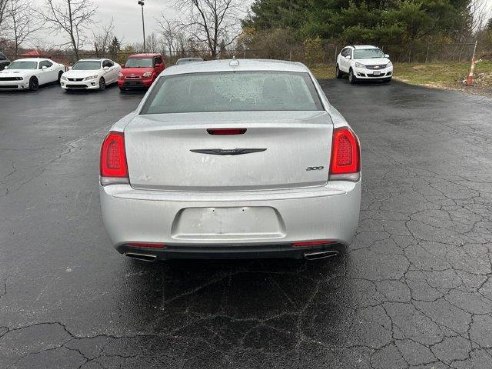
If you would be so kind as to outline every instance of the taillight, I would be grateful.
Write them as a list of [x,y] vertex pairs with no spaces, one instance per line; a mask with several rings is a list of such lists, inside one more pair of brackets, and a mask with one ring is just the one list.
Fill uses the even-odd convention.
[[129,245],[129,246],[137,248],[150,248],[154,249],[159,248],[166,248],[166,245],[162,243],[158,243],[140,242],[132,242],[127,244]]
[[330,180],[350,180],[357,181],[360,177],[360,169],[361,165],[360,160],[360,151],[359,140],[353,131],[347,127],[342,127],[334,130],[333,134],[332,151],[330,167]]
[[124,134],[121,132],[112,132],[107,135],[102,144],[100,158],[100,168],[101,184],[103,185],[129,183],[128,174],[128,169],[126,157]]
[[247,130],[248,129],[237,128],[239,129],[230,128],[226,128],[224,129],[207,129],[207,132],[211,135],[239,135],[244,134]]

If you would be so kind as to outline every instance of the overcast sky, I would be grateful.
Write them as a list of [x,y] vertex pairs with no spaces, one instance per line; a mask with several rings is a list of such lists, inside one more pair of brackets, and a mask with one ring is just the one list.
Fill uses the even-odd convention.
[[[124,43],[142,42],[142,33],[141,8],[138,4],[138,0],[93,0],[98,8],[96,19],[100,26],[109,22],[113,17],[115,28],[115,32],[116,36],[123,39]],[[176,12],[172,6],[172,0],[145,0],[144,12],[147,34],[158,31],[158,27],[156,19],[163,13],[171,19],[176,17]]]
[[[142,42],[142,33],[141,8],[138,4],[138,0],[91,0],[98,7],[93,27],[97,34],[98,29],[107,24],[113,19],[115,27],[115,34],[118,38],[123,39],[123,44],[131,44],[137,42]],[[157,18],[160,18],[163,12],[169,20],[177,17],[177,13],[173,6],[173,0],[145,0],[144,12],[146,29],[147,36],[153,32],[158,32]],[[42,34],[37,36],[41,42],[49,44],[54,42],[61,43],[64,36],[58,35],[54,35],[50,32],[49,39],[44,39]],[[32,0],[32,2],[42,8],[46,0]],[[254,0],[242,0],[245,11]]]
[[[124,44],[130,44],[136,42],[142,42],[142,34],[141,11],[137,0],[92,0],[98,8],[93,27],[96,32],[101,27],[109,23],[113,17],[115,28],[115,35],[119,38],[123,40]],[[158,26],[156,18],[160,18],[162,12],[170,19],[174,18],[178,15],[172,5],[174,0],[145,0],[144,10],[147,34],[154,32],[158,32]],[[63,37],[49,33],[49,39],[43,39],[43,35],[39,35],[41,42],[49,44],[54,42],[61,43]],[[492,15],[492,0],[482,0],[487,3],[488,13]],[[240,0],[243,4],[246,11],[253,0]],[[45,0],[32,0],[34,4],[42,7]]]

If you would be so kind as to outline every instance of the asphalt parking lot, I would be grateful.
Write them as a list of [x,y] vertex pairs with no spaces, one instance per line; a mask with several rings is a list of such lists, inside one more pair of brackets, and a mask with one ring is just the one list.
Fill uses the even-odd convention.
[[356,239],[344,257],[314,262],[276,260],[264,261],[141,263],[124,258],[113,249],[101,223],[97,183],[100,142],[111,124],[136,107],[143,94],[120,95],[116,87],[103,92],[65,94],[56,86],[45,87],[34,93],[0,93],[0,368],[389,368],[449,368],[492,368],[492,99],[409,86],[399,83],[350,86],[345,79],[321,82],[330,100],[344,115],[361,138],[363,157],[363,193],[361,219]]

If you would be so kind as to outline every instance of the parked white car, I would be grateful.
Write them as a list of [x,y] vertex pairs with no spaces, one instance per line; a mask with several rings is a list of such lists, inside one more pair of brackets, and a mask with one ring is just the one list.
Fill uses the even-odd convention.
[[385,54],[382,50],[375,46],[367,45],[346,46],[340,53],[337,58],[336,73],[337,78],[342,78],[344,74],[348,74],[349,83],[353,84],[360,80],[381,80],[385,82],[390,82],[393,74],[393,65],[389,58],[389,55]]
[[60,83],[62,88],[66,90],[76,90],[93,89],[104,90],[109,85],[117,83],[119,74],[121,70],[121,66],[117,63],[108,59],[81,59],[67,72],[62,75]]
[[19,90],[29,90],[34,91],[38,89],[40,85],[43,85],[59,81],[66,68],[63,64],[56,63],[53,60],[41,58],[26,58],[16,60],[0,72],[0,89]]

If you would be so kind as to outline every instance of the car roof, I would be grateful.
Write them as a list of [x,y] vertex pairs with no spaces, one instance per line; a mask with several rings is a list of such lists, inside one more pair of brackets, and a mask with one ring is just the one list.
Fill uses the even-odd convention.
[[378,47],[371,45],[353,45],[354,49],[378,49]]
[[32,61],[37,62],[45,60],[51,60],[47,58],[41,58],[37,57],[39,58],[20,58],[15,61]]
[[181,60],[202,60],[203,62],[203,58],[199,57],[182,57],[184,58],[179,58],[178,61]]
[[76,62],[85,61],[94,61],[101,62],[105,60],[110,60],[105,58],[104,58],[102,59],[80,59]]
[[[224,72],[233,71],[263,71],[296,72],[309,72],[308,68],[301,63],[277,60],[255,59],[224,59],[222,60],[216,60],[184,64],[174,66],[165,70],[161,75],[173,75],[191,73]],[[231,64],[237,64],[238,64],[234,66]]]
[[145,58],[157,56],[161,56],[161,54],[157,53],[141,53],[139,54],[133,54],[128,57],[129,58]]

